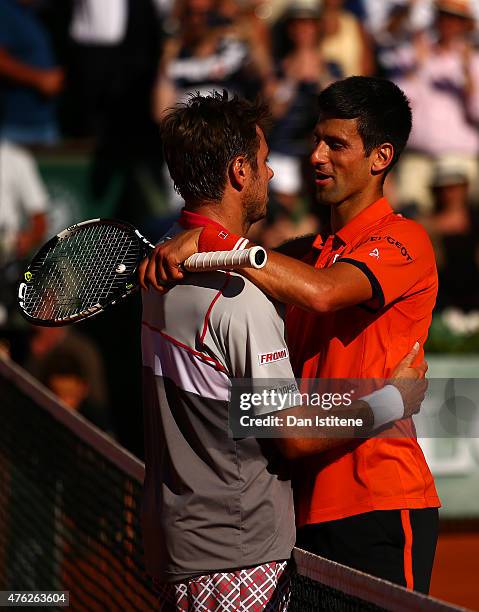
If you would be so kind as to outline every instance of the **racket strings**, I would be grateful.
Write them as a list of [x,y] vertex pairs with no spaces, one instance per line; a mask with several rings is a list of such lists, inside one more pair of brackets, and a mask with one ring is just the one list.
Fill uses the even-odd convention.
[[[138,240],[121,227],[99,224],[85,227],[54,244],[46,252],[31,268],[32,280],[28,285],[25,297],[25,309],[32,317],[59,320],[74,316],[93,308],[106,304],[118,292],[125,288],[125,280],[135,269],[140,256],[140,248]],[[124,274],[119,274],[118,268],[121,263],[124,267]]]

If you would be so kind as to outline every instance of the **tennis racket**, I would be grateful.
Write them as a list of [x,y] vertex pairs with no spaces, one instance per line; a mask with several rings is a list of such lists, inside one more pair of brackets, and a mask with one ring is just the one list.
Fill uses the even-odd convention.
[[[80,321],[98,314],[138,289],[137,270],[139,263],[155,247],[130,224],[115,220],[97,219],[76,224],[66,229],[47,242],[35,256],[25,272],[18,291],[18,303],[23,316],[33,324],[45,326],[61,326]],[[183,263],[185,271],[204,271],[222,269],[238,269],[246,267],[262,268],[266,263],[267,255],[262,246],[249,249],[195,254]]]

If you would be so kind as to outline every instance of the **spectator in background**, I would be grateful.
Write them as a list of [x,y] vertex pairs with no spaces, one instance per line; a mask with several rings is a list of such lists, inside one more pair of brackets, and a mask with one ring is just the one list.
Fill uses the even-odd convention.
[[383,27],[375,36],[377,64],[380,74],[386,78],[393,80],[397,80],[408,75],[415,68],[419,49],[424,30],[419,28],[413,17],[414,13],[413,9],[418,3],[412,3],[407,0],[397,0],[391,6]]
[[[260,79],[263,81],[269,78],[273,70],[271,31],[264,18],[258,17],[261,10],[262,0],[247,0],[241,3],[236,0],[220,0],[219,9],[222,15],[231,21],[233,30],[238,38],[247,42],[249,49],[251,60],[257,71]],[[250,97],[255,97],[257,90],[243,92]]]
[[93,196],[103,199],[118,180],[123,188],[114,214],[140,227],[150,213],[148,201],[140,184],[143,176],[155,186],[157,169],[161,164],[161,148],[151,109],[151,98],[156,72],[156,63],[161,44],[160,24],[157,9],[151,0],[75,0],[70,30],[71,42],[69,66],[68,97],[65,114],[68,118],[67,133],[72,137],[93,139],[95,147],[90,186]]
[[476,206],[471,206],[468,197],[468,168],[459,160],[446,159],[437,162],[434,168],[432,183],[433,210],[431,214],[424,216],[421,220],[432,239],[435,248],[439,274],[439,290],[437,308],[441,309],[455,307],[467,312],[479,309],[479,213]]
[[115,99],[119,85],[120,73],[118,69],[121,58],[121,47],[126,35],[128,16],[128,0],[104,0],[97,2],[90,0],[74,0],[72,20],[70,26],[70,35],[72,43],[69,85],[73,97],[78,97],[75,109],[74,125],[68,127],[69,132],[78,137],[99,137],[103,131],[107,113],[113,110],[113,104],[119,101]]
[[285,39],[288,45],[284,57],[279,61],[275,77],[271,78],[265,87],[266,97],[272,112],[274,125],[269,135],[270,152],[270,164],[275,173],[270,185],[282,205],[289,210],[293,209],[301,189],[302,180],[301,169],[301,159],[310,154],[310,136],[316,122],[317,114],[317,97],[320,91],[333,80],[326,67],[319,48],[320,30],[320,12],[302,2],[295,2],[287,12],[285,18]]
[[375,64],[371,41],[360,21],[351,13],[343,8],[344,0],[322,0],[322,32],[321,51],[326,62],[330,65],[330,69],[335,75],[336,79],[357,75],[369,76],[375,72]]
[[428,29],[432,24],[434,16],[433,0],[363,0],[366,15],[365,26],[375,39],[382,36],[383,32],[388,29],[388,24],[393,13],[399,9],[405,9],[408,14],[408,28],[412,31],[419,31]]
[[300,197],[303,190],[303,165],[310,153],[311,146],[310,137],[317,118],[317,97],[322,88],[332,81],[322,57],[319,46],[320,36],[320,12],[309,3],[295,1],[285,14],[283,23],[284,33],[281,38],[286,44],[284,55],[278,64],[275,76],[269,79],[265,87],[266,98],[272,111],[273,126],[269,136],[270,152],[269,163],[275,174],[270,184],[272,199],[267,221],[254,230],[255,235],[262,233],[261,240],[265,246],[276,246],[283,241],[296,235],[317,232],[317,223],[312,216],[304,214]]
[[153,0],[75,0],[70,32],[72,42],[69,87],[69,95],[76,103],[69,131],[74,136],[95,138],[102,147],[108,141],[110,152],[123,144],[123,152],[134,144],[138,147],[142,138],[148,141],[148,134],[151,130],[151,118],[150,101],[156,67],[156,58],[160,45],[159,25]]
[[431,183],[435,160],[440,156],[452,155],[461,158],[463,165],[467,170],[472,192],[478,193],[479,113],[479,53],[473,48],[470,36],[474,26],[473,12],[469,0],[437,0],[437,38],[424,37],[421,45],[416,47],[417,53],[414,67],[406,77],[396,80],[411,100],[414,117],[413,131],[409,143],[409,149],[398,168],[398,185],[400,205],[416,204],[422,211],[432,210],[432,200],[429,188]]
[[[242,36],[244,29],[238,21],[231,21],[239,15],[228,16],[223,13],[224,8],[220,0],[180,0],[173,15],[177,24],[177,32],[165,44],[159,67],[153,102],[155,119],[160,121],[165,111],[176,103],[185,100],[189,94],[198,92],[204,94],[216,90],[224,90],[244,96],[249,92],[260,90],[262,79],[265,75],[266,65],[264,55],[251,46],[251,37]],[[183,205],[183,201],[175,192],[165,165],[165,174],[170,210],[178,209]]]
[[34,160],[32,156],[24,149],[8,142],[0,142],[0,265],[18,259],[24,259],[34,248],[39,246],[45,238],[47,205],[49,197]]
[[[133,93],[147,95],[143,90],[131,91],[133,84],[137,86],[144,73],[144,65],[137,65],[145,59],[137,56],[143,49],[134,48],[126,49],[127,41],[135,7],[145,5],[145,0],[137,0],[136,6],[130,6],[129,0],[75,0],[70,32],[72,44],[69,83],[70,93],[77,101],[74,120],[75,125],[69,126],[69,131],[76,137],[92,137],[101,141],[111,137],[110,130],[119,129],[122,134],[129,128],[125,125],[121,131],[119,112],[125,118]],[[143,36],[148,40],[149,30],[145,30],[136,38]],[[133,53],[131,58],[126,57],[128,52]],[[132,121],[137,121],[137,117],[131,116]],[[133,65],[138,74],[133,74]]]
[[12,327],[12,319],[15,312],[18,281],[24,259],[44,241],[46,232],[48,195],[33,158],[27,150],[11,143],[0,141],[0,328],[7,326]]
[[[412,31],[423,31],[429,29],[434,25],[435,11],[435,0],[362,0],[365,11],[365,25],[369,32],[376,38],[386,29],[391,13],[399,7],[407,7],[409,14],[409,26]],[[471,6],[475,18],[479,20],[479,0],[471,0]]]
[[87,337],[71,327],[58,327],[54,328],[42,327],[34,327],[32,331],[32,337],[30,343],[30,353],[24,366],[32,375],[41,380],[47,381],[46,370],[50,371],[50,362],[56,363],[60,362],[59,355],[77,362],[88,389],[88,395],[92,403],[105,411],[108,404],[108,398],[102,357],[95,344]]
[[58,131],[56,117],[55,98],[63,87],[63,71],[58,66],[53,55],[48,35],[35,15],[35,6],[38,0],[0,0],[0,138],[19,144],[52,144],[58,139]]
[[192,92],[206,93],[214,89],[218,90],[225,89],[232,93],[244,94],[250,78],[258,78],[261,71],[260,67],[252,62],[251,50],[248,39],[239,36],[240,26],[221,12],[219,0],[180,0],[175,14],[178,30],[166,43],[160,63],[154,101],[155,118],[159,121],[166,110],[177,102],[183,100]]
[[79,413],[95,425],[113,436],[113,430],[110,417],[106,409],[95,403],[92,398],[87,372],[81,360],[68,351],[59,350],[51,353],[44,360],[39,375],[39,380],[56,395],[58,399],[66,405],[69,410]]

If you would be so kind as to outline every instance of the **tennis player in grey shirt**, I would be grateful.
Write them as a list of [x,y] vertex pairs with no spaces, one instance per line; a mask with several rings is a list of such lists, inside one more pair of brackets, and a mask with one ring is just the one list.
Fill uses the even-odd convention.
[[[283,322],[275,304],[248,280],[233,272],[192,274],[162,293],[153,290],[143,291],[142,351],[143,355],[146,468],[142,517],[147,570],[155,580],[163,610],[286,610],[290,591],[288,563],[295,540],[294,508],[287,458],[328,449],[329,440],[259,440],[252,437],[234,438],[230,435],[229,414],[233,379],[271,380],[270,390],[281,381],[296,385],[289,358]],[[265,217],[269,182],[273,174],[267,163],[268,149],[263,130],[268,113],[266,107],[216,93],[205,97],[197,95],[169,112],[161,124],[166,159],[173,179],[187,206],[166,239],[186,228],[212,226],[227,237],[229,232],[245,236],[251,224]],[[362,417],[373,429],[375,398],[352,403],[351,413]],[[403,410],[415,411],[422,398],[403,395],[394,387]],[[149,264],[146,260],[139,273],[142,281]],[[259,415],[271,410],[261,405],[255,409]],[[407,369],[411,359],[403,363],[400,377]]]

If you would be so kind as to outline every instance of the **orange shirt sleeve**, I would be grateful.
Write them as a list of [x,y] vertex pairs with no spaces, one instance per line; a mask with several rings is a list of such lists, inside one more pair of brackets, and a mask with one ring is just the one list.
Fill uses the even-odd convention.
[[361,269],[370,281],[373,291],[373,298],[365,305],[377,311],[400,298],[414,292],[437,284],[437,275],[434,252],[429,238],[423,227],[414,221],[398,218],[397,220],[377,230],[347,254],[338,259],[337,263],[349,263]]

